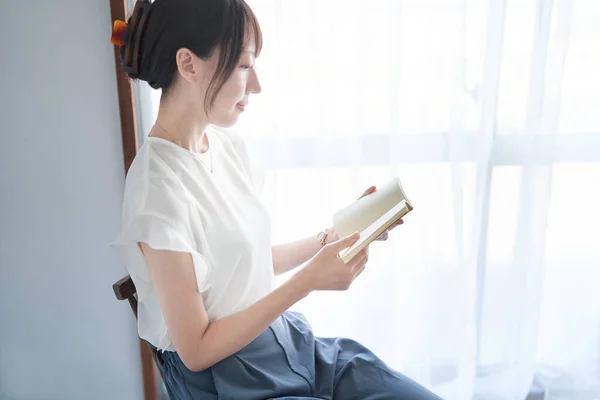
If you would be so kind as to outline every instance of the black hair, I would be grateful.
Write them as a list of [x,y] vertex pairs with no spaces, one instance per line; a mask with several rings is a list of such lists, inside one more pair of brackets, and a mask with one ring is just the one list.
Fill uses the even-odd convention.
[[[139,63],[138,69],[127,74],[132,79],[146,81],[153,89],[161,89],[166,96],[174,83],[177,71],[176,52],[181,48],[187,48],[204,61],[210,59],[217,47],[221,50],[215,73],[209,85],[205,103],[205,111],[211,110],[218,93],[236,67],[249,34],[254,35],[257,57],[262,47],[262,33],[258,22],[253,12],[244,0],[155,0],[152,4],[141,34],[137,51]],[[139,26],[130,16],[128,23],[126,38],[134,37]],[[125,44],[120,50],[121,60],[124,60],[125,52],[130,50],[135,41],[126,39]]]

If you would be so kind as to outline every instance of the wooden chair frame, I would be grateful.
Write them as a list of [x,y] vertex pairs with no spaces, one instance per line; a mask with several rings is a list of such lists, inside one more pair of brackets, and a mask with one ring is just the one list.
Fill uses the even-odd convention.
[[[140,349],[142,361],[142,367],[144,379],[144,391],[147,400],[158,400],[158,383],[156,377],[155,368],[157,368],[157,352],[144,340],[140,338]],[[137,321],[137,311],[138,303],[135,285],[129,274],[112,285],[115,296],[119,300],[127,300]],[[162,378],[164,383],[164,377],[160,369],[158,369]]]

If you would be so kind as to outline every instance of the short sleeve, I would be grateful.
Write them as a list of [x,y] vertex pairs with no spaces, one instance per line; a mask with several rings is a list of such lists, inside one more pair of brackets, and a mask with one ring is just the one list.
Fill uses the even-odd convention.
[[123,224],[122,231],[111,245],[131,273],[136,275],[139,280],[150,282],[146,265],[138,243],[143,242],[157,250],[166,250],[190,253],[193,260],[198,289],[201,294],[211,288],[208,280],[210,265],[197,238],[202,236],[203,228],[199,217],[187,195],[176,181],[165,179],[150,179],[138,183],[126,189],[125,198],[123,206]]

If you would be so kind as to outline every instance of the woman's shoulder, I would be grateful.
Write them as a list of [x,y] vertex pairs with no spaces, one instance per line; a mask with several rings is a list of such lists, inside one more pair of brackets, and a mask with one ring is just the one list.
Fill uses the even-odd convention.
[[160,138],[148,137],[140,147],[127,173],[126,185],[141,181],[174,179],[176,176],[173,163],[177,163],[180,159],[180,155],[175,153],[172,147],[175,147],[171,143]]
[[147,140],[140,148],[127,173],[125,181],[124,204],[125,206],[129,205],[138,208],[148,204],[148,199],[158,199],[165,197],[181,196],[185,197],[185,191],[181,187],[181,183],[169,162],[165,158],[161,153],[154,148],[158,144],[153,144],[153,140]]

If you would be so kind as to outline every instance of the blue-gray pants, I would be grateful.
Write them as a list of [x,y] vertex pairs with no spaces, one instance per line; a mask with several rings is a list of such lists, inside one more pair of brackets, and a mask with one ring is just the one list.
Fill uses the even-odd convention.
[[175,351],[158,352],[157,363],[163,374],[171,400],[206,400],[221,399],[225,400],[304,399],[317,399],[362,400],[371,399],[418,400],[441,399],[410,379],[391,369],[365,347],[354,341],[342,338],[317,338],[313,336],[311,328],[301,314],[287,311],[256,339],[243,349],[202,372],[193,372],[187,369]]

